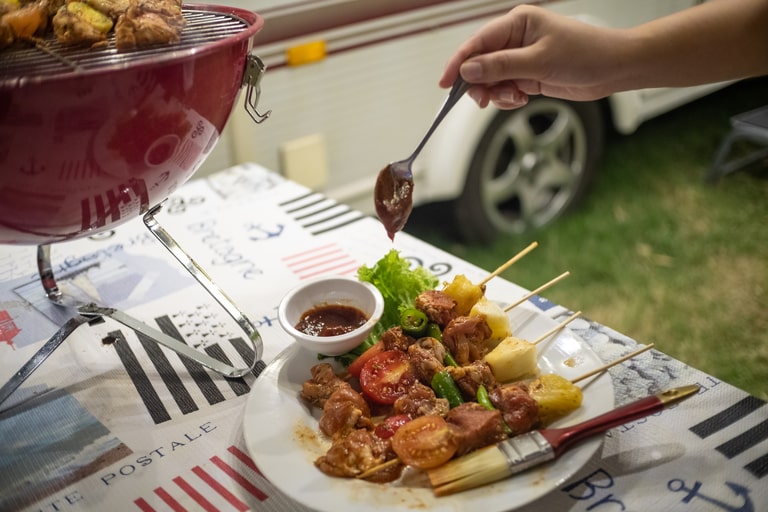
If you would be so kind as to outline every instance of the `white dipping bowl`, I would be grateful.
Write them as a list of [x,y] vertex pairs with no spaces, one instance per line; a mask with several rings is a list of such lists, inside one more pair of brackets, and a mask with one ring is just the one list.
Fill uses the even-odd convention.
[[[384,307],[383,297],[377,288],[370,283],[360,281],[355,278],[339,276],[326,276],[305,281],[289,291],[280,302],[278,309],[278,320],[282,328],[303,347],[315,352],[331,356],[340,355],[358,346],[369,334],[382,315]],[[341,305],[358,308],[368,319],[363,325],[345,334],[333,336],[314,336],[303,333],[295,327],[305,312],[324,305]]]

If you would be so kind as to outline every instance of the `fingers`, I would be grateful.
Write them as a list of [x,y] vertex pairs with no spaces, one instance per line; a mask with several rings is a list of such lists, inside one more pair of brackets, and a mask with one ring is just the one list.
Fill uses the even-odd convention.
[[522,92],[516,87],[503,86],[491,89],[491,102],[498,108],[504,110],[513,109],[521,107],[528,103],[528,95]]
[[471,88],[467,91],[467,95],[471,97],[477,104],[481,108],[487,107],[490,103],[490,94],[487,88],[476,86]]
[[460,74],[472,86],[468,94],[482,107],[492,104],[504,109],[520,107],[526,103],[529,95],[541,95],[579,101],[587,101],[605,97],[617,88],[606,78],[617,71],[612,63],[621,62],[620,51],[614,50],[624,39],[620,32],[585,23],[536,6],[523,4],[515,7],[506,14],[489,22],[463,44],[449,60],[439,81],[441,87],[449,88]]
[[506,80],[532,79],[537,80],[541,79],[546,70],[541,54],[542,45],[536,44],[530,46],[500,50],[474,56],[463,62],[460,67],[460,72],[463,78],[471,83],[485,84],[496,83]]
[[506,48],[519,46],[522,36],[525,30],[525,6],[517,6],[505,15],[491,20],[472,36],[463,43],[449,59],[439,80],[439,85],[444,88],[450,88],[459,75],[459,70],[463,63],[474,56],[481,56],[485,54],[498,51]]
[[480,108],[484,108],[493,103],[497,108],[506,110],[511,109],[518,108],[528,103],[528,95],[520,90],[518,86],[513,82],[505,82],[491,86],[483,86],[479,85],[471,87],[467,93],[478,105]]
[[529,34],[536,25],[537,14],[540,9],[532,6],[520,5],[513,8],[506,14],[490,21],[463,43],[449,59],[439,80],[439,85],[444,88],[449,88],[460,74],[469,83],[487,84],[520,77],[514,64],[531,57],[525,53],[517,56],[514,52],[521,51],[535,42],[536,37]]
[[450,88],[458,77],[461,65],[473,54],[478,53],[475,49],[476,45],[475,38],[469,40],[458,49],[448,61],[440,78],[438,83],[441,88]]

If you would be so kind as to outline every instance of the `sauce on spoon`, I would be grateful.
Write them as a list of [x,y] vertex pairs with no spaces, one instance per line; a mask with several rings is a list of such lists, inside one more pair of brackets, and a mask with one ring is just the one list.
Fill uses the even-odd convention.
[[413,180],[395,178],[389,164],[379,172],[374,189],[374,201],[376,213],[384,226],[390,239],[394,240],[395,233],[403,229],[411,213],[413,204],[412,200]]

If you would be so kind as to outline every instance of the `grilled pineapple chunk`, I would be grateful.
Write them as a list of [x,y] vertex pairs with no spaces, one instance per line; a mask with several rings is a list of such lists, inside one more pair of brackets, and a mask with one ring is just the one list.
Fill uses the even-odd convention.
[[569,414],[580,407],[583,396],[581,388],[572,383],[568,379],[556,374],[544,374],[530,383],[529,392],[531,396],[538,404],[540,420],[544,427]]
[[451,283],[444,283],[443,292],[455,300],[457,304],[455,310],[458,315],[465,316],[469,314],[472,307],[484,294],[484,288],[471,282],[465,275],[460,274],[455,276]]
[[486,321],[491,329],[490,341],[494,344],[512,335],[512,331],[508,316],[497,302],[487,299],[487,297],[481,297],[470,310],[469,316],[485,316]]
[[511,336],[507,336],[496,347],[485,355],[484,359],[490,367],[495,378],[500,382],[508,382],[534,376],[539,373],[537,358],[537,351],[535,345],[525,340]]
[[67,11],[76,16],[99,32],[106,34],[113,28],[113,21],[107,16],[93,7],[83,2],[73,1],[66,4]]

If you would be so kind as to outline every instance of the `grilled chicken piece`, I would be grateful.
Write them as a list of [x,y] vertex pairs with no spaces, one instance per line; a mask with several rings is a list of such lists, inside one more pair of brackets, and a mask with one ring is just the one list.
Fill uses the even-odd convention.
[[125,12],[131,4],[133,0],[81,0],[83,1],[95,9],[103,13],[115,21]]
[[67,0],[37,0],[37,4],[38,3],[45,8],[49,20],[57,13],[59,9],[67,3]]
[[400,326],[395,326],[382,333],[381,340],[386,350],[399,350],[405,352],[407,352],[409,346],[415,343],[416,339],[405,333]]
[[48,19],[46,6],[41,2],[36,2],[13,8],[13,4],[4,4],[3,10],[0,14],[2,17],[0,24],[4,25],[11,35],[14,40],[23,39],[27,39],[44,32],[48,24]]
[[313,366],[310,370],[312,378],[304,382],[300,396],[309,403],[320,408],[324,407],[325,403],[334,391],[348,383],[336,375],[331,365],[327,363],[320,363]]
[[523,383],[517,383],[515,384],[504,384],[496,387],[489,391],[489,397],[494,406],[501,411],[504,421],[511,430],[513,435],[524,433],[529,431],[539,424],[538,403],[530,396],[528,386]]
[[372,428],[371,413],[368,405],[364,398],[346,382],[335,390],[325,402],[323,408],[323,413],[319,421],[320,430],[329,437],[343,437],[350,431],[357,428]]
[[131,4],[115,25],[115,37],[118,50],[125,50],[140,47],[178,42],[185,24],[180,0],[132,0]]
[[451,296],[444,292],[439,290],[426,290],[417,296],[414,302],[416,308],[425,313],[430,321],[436,323],[442,328],[446,326],[452,319],[456,317],[456,302]]
[[20,7],[18,0],[0,0],[0,49],[10,46],[14,42],[15,38],[14,33],[9,24],[3,19],[5,15],[16,10]]
[[95,46],[106,44],[109,32],[114,28],[117,48],[121,50],[178,42],[186,22],[183,16],[181,0],[36,0],[25,3],[14,0],[0,0],[0,50],[17,42],[43,35],[53,27],[53,33],[61,44],[69,46]]
[[0,18],[7,13],[18,9],[21,5],[18,0],[0,0]]
[[12,45],[15,39],[13,32],[9,26],[3,22],[2,18],[0,18],[0,49],[2,49]]
[[501,412],[497,410],[490,410],[475,402],[466,402],[450,410],[445,418],[454,437],[459,441],[456,455],[461,456],[480,448],[497,443],[507,437]]
[[23,4],[16,0],[0,0],[0,49],[10,46],[15,42],[21,40],[28,40],[34,36],[42,34],[48,26],[48,14],[44,1],[27,4]]
[[414,418],[419,416],[432,415],[444,416],[449,410],[449,404],[446,399],[437,397],[431,388],[418,382],[410,387],[407,394],[397,399],[393,405],[393,410],[394,414],[406,414]]
[[[345,477],[354,477],[395,457],[389,440],[383,440],[374,435],[370,431],[363,429],[358,429],[351,432],[346,436],[335,440],[327,453],[316,460],[315,465],[324,473],[332,476]],[[403,466],[399,464],[386,470],[376,472],[369,480],[376,481],[382,483],[396,479],[402,471]]]
[[491,330],[486,321],[484,316],[471,317],[467,316],[459,316],[450,321],[443,331],[443,342],[453,355],[455,360],[459,365],[463,366],[480,359],[487,353],[487,346],[485,342],[490,338]]
[[65,4],[65,0],[38,0],[26,2],[20,2],[16,0],[0,0],[0,49],[7,47],[18,41],[27,41],[44,35],[53,24],[52,20],[59,10]]
[[430,383],[435,374],[441,371],[445,368],[443,362],[446,353],[445,346],[435,338],[425,337],[420,339],[412,345],[408,347],[407,351],[411,365],[418,379],[423,383]]
[[478,388],[482,385],[489,390],[498,385],[490,367],[484,360],[476,360],[464,366],[455,367],[451,366],[446,367],[446,371],[450,374],[460,390],[464,399],[468,401],[472,401],[476,400]]
[[109,17],[85,3],[76,1],[65,4],[59,9],[52,20],[54,33],[57,39],[61,44],[69,46],[92,46],[106,43],[108,32],[112,29],[113,23]]

